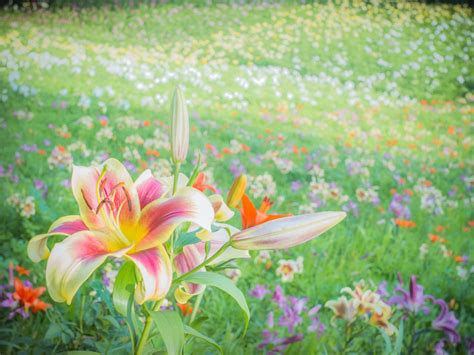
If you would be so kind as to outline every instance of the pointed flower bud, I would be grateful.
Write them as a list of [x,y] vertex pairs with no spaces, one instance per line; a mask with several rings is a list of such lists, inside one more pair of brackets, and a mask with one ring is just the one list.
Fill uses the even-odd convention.
[[173,161],[176,163],[180,163],[186,160],[189,144],[189,120],[188,113],[184,96],[179,87],[177,87],[174,92],[172,104],[172,115],[171,138],[171,149]]
[[322,212],[286,217],[270,221],[242,231],[232,236],[232,241],[231,246],[237,249],[250,250],[285,249],[301,244],[314,238],[320,235],[342,221],[346,216],[346,212]]
[[231,187],[227,196],[227,205],[230,207],[235,208],[241,200],[246,188],[247,180],[247,176],[245,175],[240,175],[239,177],[235,179]]

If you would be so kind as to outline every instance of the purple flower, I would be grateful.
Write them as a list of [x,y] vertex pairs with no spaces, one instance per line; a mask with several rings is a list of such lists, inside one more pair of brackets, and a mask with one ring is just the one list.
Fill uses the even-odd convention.
[[342,206],[343,211],[347,212],[348,213],[352,213],[355,217],[359,216],[359,211],[357,203],[351,200],[349,200],[346,204]]
[[6,298],[0,303],[0,306],[6,308],[12,308],[10,309],[16,308],[17,304],[18,304],[16,300],[13,298],[13,294],[8,292],[8,293],[5,294]]
[[286,297],[284,296],[282,287],[279,285],[277,285],[273,294],[272,299],[275,302],[281,307],[286,303]]
[[453,312],[449,312],[448,307],[445,301],[441,299],[438,299],[433,302],[440,306],[441,310],[439,314],[436,319],[432,323],[432,329],[443,331],[446,336],[451,343],[458,343],[461,339],[459,333],[455,330],[459,322],[455,317]]
[[396,192],[393,196],[389,206],[389,210],[394,214],[396,218],[406,219],[409,220],[411,216],[411,212],[409,206],[408,206],[410,202],[410,197],[407,195],[401,195],[397,193]]
[[42,197],[45,198],[47,197],[48,192],[48,188],[44,181],[43,181],[39,179],[36,179],[33,181],[35,189],[42,191]]
[[376,293],[380,295],[383,299],[384,298],[389,296],[389,294],[387,290],[387,281],[382,281],[378,286]]
[[229,169],[231,173],[234,177],[235,178],[241,175],[246,173],[246,169],[245,168],[241,163],[239,159],[233,159],[229,168]]
[[429,313],[429,308],[425,304],[426,300],[433,298],[429,295],[424,295],[423,287],[417,284],[416,280],[416,276],[411,276],[409,288],[407,291],[403,287],[403,281],[399,274],[399,283],[394,291],[400,294],[392,297],[388,302],[388,304],[393,305],[398,305],[398,307],[412,313],[418,313],[420,310],[427,314]]
[[318,305],[309,310],[308,315],[311,316],[311,323],[308,327],[308,331],[311,332],[315,332],[318,336],[319,338],[324,332],[326,327],[325,326],[321,321],[319,317],[315,316],[319,311],[321,309],[321,305]]
[[270,292],[264,285],[258,284],[249,292],[250,296],[254,297],[258,299],[263,299],[267,293],[268,294]]
[[298,180],[294,180],[296,181],[291,182],[291,190],[292,192],[296,192],[300,190],[302,186],[302,183]]
[[136,166],[134,164],[129,161],[124,161],[123,165],[124,165],[126,169],[132,172],[136,172],[137,170]]
[[445,344],[445,340],[443,339],[436,343],[436,344],[434,348],[434,354],[437,355],[448,355],[448,354],[444,349]]
[[258,346],[259,349],[264,349],[270,345],[270,349],[266,354],[273,355],[279,354],[284,352],[288,345],[303,340],[303,334],[298,334],[294,335],[284,338],[280,338],[277,331],[264,330],[262,333],[263,340]]
[[303,298],[304,299],[299,299],[295,297],[290,297],[288,303],[284,304],[282,308],[283,314],[279,317],[278,325],[283,327],[287,327],[289,333],[293,333],[295,329],[298,325],[302,324],[303,320],[301,314],[305,307],[307,300]]

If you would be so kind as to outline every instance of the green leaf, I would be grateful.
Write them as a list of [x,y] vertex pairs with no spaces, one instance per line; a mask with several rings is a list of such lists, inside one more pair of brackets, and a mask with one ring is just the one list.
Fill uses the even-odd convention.
[[114,306],[118,313],[127,318],[128,311],[131,302],[133,306],[134,289],[136,280],[135,275],[135,266],[132,262],[128,261],[123,264],[118,273],[114,284],[113,295],[113,302]]
[[183,323],[180,317],[177,312],[173,311],[160,311],[156,312],[152,312],[151,316],[164,342],[167,349],[169,355],[181,355],[184,344],[184,328]]
[[399,326],[397,335],[395,343],[394,353],[397,354],[401,354],[403,345],[404,329],[404,325],[403,320],[401,320]]
[[135,343],[137,326],[134,303],[134,296],[136,280],[135,271],[135,266],[133,262],[127,261],[122,266],[118,273],[114,284],[113,295],[113,304],[118,313],[125,317],[130,335],[132,347],[133,348]]
[[187,325],[184,325],[184,333],[187,334],[191,335],[197,338],[199,338],[205,341],[213,346],[222,354],[224,354],[222,347],[214,340],[211,338],[201,333],[195,329]]
[[245,298],[242,292],[233,284],[231,280],[224,276],[220,274],[209,272],[197,272],[183,279],[188,282],[206,285],[216,287],[220,289],[230,295],[238,304],[244,313],[245,319],[245,326],[244,330],[243,335],[245,335],[248,325],[250,316],[250,312]]
[[196,236],[196,232],[190,232],[186,233],[181,233],[177,239],[174,247],[176,252],[177,251],[178,251],[184,247],[184,246],[198,243],[201,240],[197,237]]
[[92,355],[101,354],[98,352],[88,351],[84,351],[78,350],[80,351],[68,351],[61,354],[70,355]]

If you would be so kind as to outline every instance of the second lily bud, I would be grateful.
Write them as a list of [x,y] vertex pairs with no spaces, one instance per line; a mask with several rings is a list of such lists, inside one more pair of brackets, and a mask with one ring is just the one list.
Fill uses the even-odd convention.
[[232,247],[245,250],[257,250],[286,249],[301,244],[314,238],[325,232],[340,222],[346,217],[346,213],[342,212],[321,212],[276,219],[241,231],[232,236]]
[[189,146],[189,118],[185,99],[183,93],[179,87],[176,87],[173,97],[172,104],[171,144],[171,148],[172,158],[175,163],[180,163],[185,162]]

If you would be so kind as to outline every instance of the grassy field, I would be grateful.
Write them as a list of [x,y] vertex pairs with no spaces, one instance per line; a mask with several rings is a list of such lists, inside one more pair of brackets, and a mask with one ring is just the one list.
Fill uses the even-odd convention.
[[[99,9],[61,10],[30,13],[0,12],[0,176],[2,205],[0,215],[1,264],[6,285],[10,262],[32,270],[28,278],[37,286],[45,285],[44,263],[33,264],[26,255],[27,241],[36,234],[44,232],[57,217],[78,212],[70,188],[71,166],[96,164],[112,156],[124,162],[134,177],[148,167],[158,176],[170,176],[169,133],[171,94],[177,83],[184,89],[191,118],[191,150],[204,156],[207,177],[225,195],[237,175],[247,173],[250,183],[247,192],[257,205],[266,195],[274,202],[271,212],[298,214],[311,211],[346,210],[349,217],[322,237],[290,250],[261,255],[253,251],[251,260],[237,261],[242,274],[235,280],[247,296],[252,315],[247,337],[241,338],[242,320],[238,307],[227,296],[214,289],[205,294],[198,317],[200,331],[216,339],[230,355],[270,352],[273,346],[265,344],[262,331],[269,329],[283,338],[298,334],[302,337],[281,351],[289,353],[382,353],[389,346],[379,330],[359,320],[360,335],[351,340],[340,321],[330,322],[333,312],[323,304],[340,296],[340,290],[362,280],[389,301],[401,275],[406,289],[410,275],[415,275],[427,294],[447,302],[459,323],[460,342],[444,342],[448,353],[468,353],[474,349],[473,187],[474,183],[472,142],[474,89],[473,40],[473,10],[466,7],[409,3],[370,5],[358,1],[321,5],[164,5],[124,10]],[[112,262],[95,276],[70,307],[59,303],[24,320],[19,314],[7,320],[10,310],[5,305],[1,310],[2,347],[11,352],[85,350],[116,353],[128,352],[127,331],[110,305],[110,295],[102,281],[117,268]],[[440,309],[429,299],[430,314],[405,317],[403,307],[393,303],[392,322],[398,329],[404,320],[404,353],[432,353],[443,337],[443,331],[416,332],[430,326]],[[287,327],[281,319],[279,305],[269,299],[277,286],[306,303]],[[281,260],[295,260],[302,256],[303,270],[284,283],[277,272]],[[325,329],[319,333],[310,327],[310,307],[323,305],[317,314]],[[206,344],[194,340],[187,345],[186,353],[213,352]],[[271,293],[254,298],[256,285],[264,285]],[[183,172],[191,173],[194,159],[188,159]],[[387,281],[388,295],[384,295],[378,284]],[[272,311],[276,320],[272,328],[266,320]],[[42,299],[53,304],[46,292]],[[232,221],[240,223],[238,213]]]

